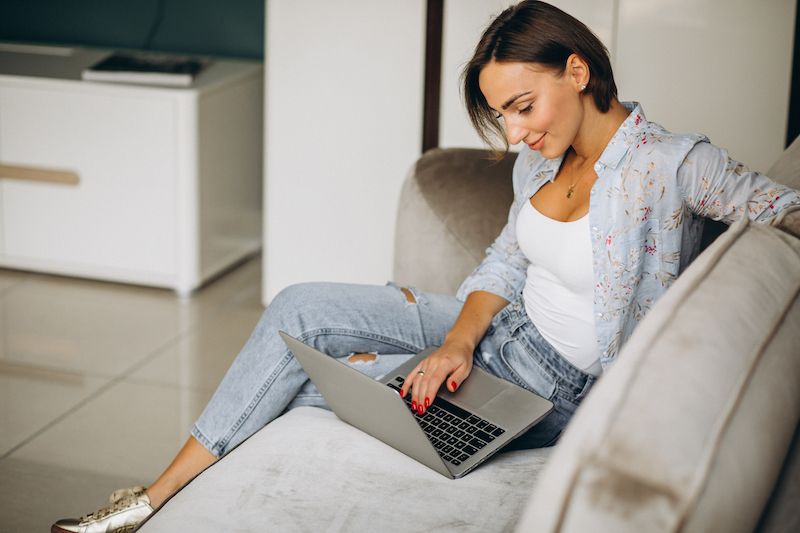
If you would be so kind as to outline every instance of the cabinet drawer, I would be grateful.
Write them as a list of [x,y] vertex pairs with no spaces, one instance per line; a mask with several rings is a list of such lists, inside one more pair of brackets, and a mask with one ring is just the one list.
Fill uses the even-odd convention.
[[176,272],[177,209],[176,156],[176,103],[162,96],[134,95],[129,92],[116,93],[112,88],[104,92],[76,86],[74,90],[52,90],[41,87],[0,87],[0,164],[71,171],[78,175],[79,182],[74,185],[22,179],[0,179],[0,229],[2,233],[2,254],[8,258],[55,262],[79,268],[81,264],[124,271],[169,275]]

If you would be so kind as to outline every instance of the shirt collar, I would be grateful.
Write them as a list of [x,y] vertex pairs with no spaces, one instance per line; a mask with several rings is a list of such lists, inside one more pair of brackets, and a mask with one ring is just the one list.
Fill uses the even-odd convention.
[[[638,138],[637,133],[643,128],[646,121],[642,106],[637,102],[621,102],[630,113],[620,126],[597,161],[606,168],[616,168],[629,149],[634,139]],[[544,160],[539,173],[552,182],[564,158],[563,154],[557,158]]]
[[646,122],[645,116],[641,105],[637,102],[621,102],[630,112],[628,116],[618,129],[610,141],[598,160],[605,168],[616,168],[629,149],[634,139],[638,139],[638,132],[643,129]]

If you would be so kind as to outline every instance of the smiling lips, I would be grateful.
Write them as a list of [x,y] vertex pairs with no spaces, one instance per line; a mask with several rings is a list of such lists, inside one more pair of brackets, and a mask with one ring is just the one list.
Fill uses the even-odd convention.
[[536,142],[532,143],[529,143],[528,146],[532,149],[536,151],[540,150],[541,149],[543,144],[543,140],[546,135],[546,133],[545,132]]

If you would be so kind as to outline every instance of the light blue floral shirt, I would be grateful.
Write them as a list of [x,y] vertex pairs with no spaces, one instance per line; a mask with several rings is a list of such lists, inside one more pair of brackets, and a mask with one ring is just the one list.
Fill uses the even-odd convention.
[[[745,216],[756,222],[768,223],[781,211],[800,202],[797,191],[777,183],[729,158],[727,151],[713,145],[701,134],[674,134],[647,120],[640,105],[635,102],[623,104],[631,111],[593,167],[598,177],[591,191],[589,216],[595,281],[594,306],[598,358],[605,369],[612,363],[621,347],[651,307],[699,253],[704,217],[731,223]],[[517,158],[513,170],[514,201],[510,209],[508,223],[488,250],[486,257],[460,286],[457,296],[462,302],[473,290],[489,291],[512,302],[518,297],[524,287],[528,260],[517,243],[516,222],[519,211],[544,184],[554,180],[563,158],[549,160],[525,146]]]

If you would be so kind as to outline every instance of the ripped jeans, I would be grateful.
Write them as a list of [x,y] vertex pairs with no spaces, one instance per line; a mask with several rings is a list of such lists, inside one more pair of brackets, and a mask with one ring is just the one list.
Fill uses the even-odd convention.
[[[389,284],[382,286],[329,283],[304,283],[291,286],[280,292],[269,305],[247,342],[232,364],[207,406],[191,430],[192,436],[217,457],[221,457],[254,433],[286,411],[299,406],[328,406],[276,332],[282,330],[374,378],[379,378],[428,346],[441,345],[463,306],[455,297],[422,292]],[[555,442],[577,406],[596,380],[568,364],[541,336],[527,317],[523,304],[517,300],[497,314],[475,353],[474,365],[550,399],[555,405],[553,412],[524,436],[512,443],[514,448],[547,446]],[[363,357],[354,354],[372,354]]]

